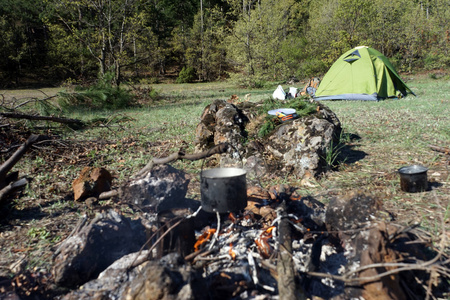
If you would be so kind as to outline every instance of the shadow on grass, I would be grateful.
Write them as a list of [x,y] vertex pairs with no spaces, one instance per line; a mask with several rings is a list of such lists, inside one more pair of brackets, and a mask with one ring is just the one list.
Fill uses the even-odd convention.
[[356,134],[346,133],[344,137],[343,138],[348,142],[343,145],[340,149],[340,152],[337,158],[337,162],[340,163],[352,164],[363,159],[368,155],[366,152],[353,149],[357,146],[359,146],[354,142],[361,140],[360,136]]
[[[73,195],[68,195],[64,197],[64,198],[47,202],[37,205],[30,205],[23,209],[18,210],[13,202],[3,205],[0,209],[0,225],[8,225],[12,222],[14,223],[18,221],[18,220],[23,221],[40,220],[47,217],[56,217],[66,213],[75,212],[79,209],[77,205],[72,206],[66,204],[73,202]],[[55,212],[50,212],[44,211],[53,205],[57,204],[62,201],[62,207],[55,209]]]
[[428,189],[427,187],[426,191],[433,191],[431,190],[436,189],[443,186],[443,183],[438,182],[434,181],[432,182],[428,181]]

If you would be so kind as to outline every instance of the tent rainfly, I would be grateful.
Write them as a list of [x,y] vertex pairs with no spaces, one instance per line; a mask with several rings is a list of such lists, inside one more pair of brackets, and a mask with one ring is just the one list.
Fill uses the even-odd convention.
[[381,99],[404,96],[408,93],[414,94],[397,73],[395,69],[388,59],[378,51],[372,48],[365,46],[359,46],[343,54],[331,67],[322,80],[315,94],[315,100],[370,100],[377,101]]

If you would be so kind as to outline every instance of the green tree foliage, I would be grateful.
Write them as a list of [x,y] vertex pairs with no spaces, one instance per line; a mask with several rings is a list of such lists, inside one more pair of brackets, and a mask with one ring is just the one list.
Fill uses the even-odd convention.
[[206,7],[195,16],[193,27],[190,31],[190,38],[185,52],[186,64],[193,67],[198,75],[200,81],[212,81],[220,78],[223,74],[226,66],[225,57],[225,46],[224,42],[226,21],[225,16],[221,10],[217,7],[210,8]]
[[6,81],[6,85],[14,85],[21,84],[21,80],[28,73],[33,72],[40,76],[44,75],[42,69],[45,65],[46,61],[47,47],[47,31],[44,25],[40,20],[39,16],[43,9],[42,1],[33,0],[0,0],[0,79]]
[[295,26],[294,17],[299,8],[299,3],[293,0],[269,0],[255,1],[249,0],[240,2],[244,4],[241,8],[234,0],[233,6],[241,15],[233,24],[232,29],[227,39],[227,55],[241,75],[239,80],[244,79],[248,81],[247,84],[252,85],[261,80],[267,80],[281,78],[292,74],[287,74],[289,70],[289,55],[292,54],[295,58],[297,53],[285,50],[290,46],[300,46],[295,41],[299,36],[299,30]]
[[190,39],[189,34],[193,24],[194,16],[198,10],[199,2],[195,0],[177,1],[179,0],[155,0],[146,2],[143,8],[147,15],[145,24],[150,28],[155,37],[154,46],[149,53],[150,57],[148,62],[151,69],[161,75],[166,74],[167,66],[173,64],[185,64],[184,54],[187,46],[186,41]]
[[450,20],[448,1],[443,0],[429,1],[396,0],[388,1],[380,0],[368,1],[346,0],[329,0],[311,3],[308,38],[311,45],[320,56],[326,66],[330,65],[339,55],[357,45],[366,45],[377,49],[392,59],[400,70],[411,71],[416,68],[426,68],[449,67],[448,51],[450,45],[448,35],[448,24]]
[[326,65],[330,65],[344,52],[356,46],[363,44],[371,44],[369,29],[371,21],[374,17],[374,4],[370,1],[346,0],[328,0],[321,2],[315,1],[311,6],[310,31],[309,39],[317,54],[321,56]]
[[73,44],[72,47],[82,47],[85,53],[89,53],[91,57],[97,61],[99,72],[102,77],[109,71],[115,74],[114,83],[119,84],[122,78],[122,68],[136,62],[138,59],[136,49],[136,44],[140,42],[140,34],[144,32],[144,36],[148,36],[145,32],[147,28],[145,26],[145,14],[141,9],[145,2],[138,0],[119,0],[115,1],[85,0],[74,1],[68,0],[48,0],[50,23],[53,32],[60,34],[63,41],[68,42],[75,41],[79,44]]
[[179,74],[178,79],[177,77],[176,83],[191,83],[195,81],[196,77],[196,73],[194,68],[192,67],[183,67]]
[[295,76],[302,78],[321,75],[345,51],[359,45],[371,46],[389,57],[400,71],[427,70],[450,67],[450,12],[448,0],[375,0],[371,1],[349,0],[185,0],[119,0],[113,1],[91,0],[0,0],[0,28],[2,33],[0,47],[0,84],[10,86],[20,84],[32,76],[37,80],[96,79],[97,74],[115,73],[113,80],[117,85],[125,78],[135,77],[139,80],[144,76],[156,77],[179,71],[184,67],[194,69],[198,81],[213,81],[228,75],[240,85],[259,86],[270,80],[285,80]]

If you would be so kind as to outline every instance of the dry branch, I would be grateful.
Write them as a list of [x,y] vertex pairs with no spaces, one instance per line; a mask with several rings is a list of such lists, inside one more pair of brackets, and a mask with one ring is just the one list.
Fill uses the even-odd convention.
[[37,120],[49,121],[54,122],[66,124],[73,124],[79,126],[84,126],[85,124],[81,120],[75,119],[64,118],[51,116],[29,115],[28,114],[14,113],[2,112],[4,113],[0,113],[1,117],[18,119]]
[[23,187],[28,183],[28,179],[24,178],[22,178],[18,180],[9,184],[1,189],[0,192],[0,205],[6,199],[8,195],[17,190]]
[[[21,103],[13,107],[12,110],[16,110],[16,109],[20,108],[20,107],[32,102],[43,102],[51,99],[57,97],[57,95],[51,96],[47,96],[46,94],[47,97],[43,99],[36,98],[32,98]],[[45,96],[45,93],[44,94]]]
[[31,146],[35,143],[42,140],[47,137],[42,135],[38,135],[32,134],[16,151],[11,157],[0,166],[0,188],[3,184],[7,174],[13,167],[22,157]]
[[46,138],[45,136],[32,134],[14,153],[11,157],[0,166],[0,203],[11,193],[20,188],[24,186],[28,183],[27,179],[23,178],[16,181],[17,175],[15,179],[9,178],[8,173],[14,166],[23,156],[26,152],[33,144]]
[[280,249],[277,261],[278,285],[278,290],[280,299],[288,299],[292,300],[299,299],[306,299],[303,292],[299,291],[296,282],[295,277],[294,264],[292,256],[292,234],[290,225],[285,208],[285,201],[279,207],[280,211],[279,213],[281,218],[278,225]]
[[443,153],[448,155],[449,153],[450,155],[450,149],[449,147],[445,147],[434,145],[429,145],[430,148],[435,151]]
[[211,156],[211,155],[225,153],[229,147],[229,143],[223,143],[213,147],[208,150],[199,153],[189,154],[183,153],[185,152],[181,150],[168,156],[164,158],[155,158],[150,161],[147,165],[136,174],[136,178],[137,177],[141,176],[151,170],[155,164],[163,164],[171,162],[182,159],[190,160],[192,161],[202,159]]
[[[225,153],[229,147],[229,143],[223,143],[213,147],[208,150],[199,153],[189,154],[183,153],[185,152],[181,150],[168,156],[164,158],[154,158],[143,168],[133,177],[138,178],[144,175],[152,169],[154,165],[159,164],[164,164],[183,159],[190,160],[192,161],[201,159],[206,158],[215,154]],[[100,194],[98,199],[108,199],[121,193],[121,188],[109,191]]]

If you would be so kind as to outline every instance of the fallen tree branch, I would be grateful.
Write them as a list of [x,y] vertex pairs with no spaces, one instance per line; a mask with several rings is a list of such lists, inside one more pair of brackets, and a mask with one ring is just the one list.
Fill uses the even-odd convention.
[[42,135],[38,135],[32,134],[15,152],[11,157],[0,166],[0,188],[8,183],[4,182],[8,172],[12,169],[14,165],[18,162],[30,147],[35,143],[42,140],[47,137]]
[[[358,284],[362,282],[367,283],[375,281],[387,276],[405,271],[419,270],[428,272],[435,271],[447,277],[450,275],[449,270],[445,266],[441,266],[437,267],[428,263],[430,262],[426,262],[422,264],[392,263],[379,263],[371,265],[364,266],[365,269],[369,268],[390,267],[399,267],[396,269],[390,270],[373,276],[367,277],[357,277],[353,278],[350,276],[363,270],[359,268],[351,272],[345,274],[341,276],[327,273],[313,272],[305,272],[307,275],[325,278],[328,278],[336,280],[341,281],[347,284]],[[449,263],[447,261],[443,263]]]
[[0,206],[4,200],[5,199],[6,199],[8,195],[17,190],[23,187],[28,183],[28,179],[24,178],[22,178],[18,180],[7,185],[0,190]]
[[14,113],[2,112],[4,113],[0,113],[1,117],[18,119],[37,120],[49,121],[54,122],[66,124],[73,124],[81,127],[85,125],[81,120],[75,119],[64,118],[51,116],[29,115],[28,114]]
[[[16,109],[20,108],[20,107],[32,102],[43,102],[51,99],[57,97],[57,95],[51,96],[47,96],[46,94],[47,97],[43,99],[36,98],[32,98],[21,103],[13,107],[12,110],[16,110]],[[44,94],[45,96],[45,93]]]
[[[135,175],[132,177],[138,178],[144,175],[152,169],[154,165],[159,164],[164,164],[183,159],[190,160],[192,161],[201,159],[206,158],[215,154],[225,153],[229,147],[229,143],[223,143],[214,146],[208,150],[199,153],[189,154],[183,153],[185,152],[181,150],[168,156],[164,158],[154,158],[143,168]],[[98,198],[101,200],[108,199],[115,196],[122,194],[122,188],[101,193]]]
[[[341,281],[347,284],[358,284],[362,282],[367,283],[379,280],[384,277],[406,271],[410,271],[417,270],[430,272],[434,271],[439,273],[446,277],[450,277],[450,270],[447,266],[450,262],[449,257],[444,261],[439,262],[439,259],[444,256],[443,249],[440,249],[437,255],[432,259],[428,261],[421,261],[418,263],[376,263],[360,267],[353,270],[342,275],[335,275],[327,273],[313,272],[304,272],[311,276],[334,279],[335,280]],[[356,274],[368,269],[377,268],[389,268],[387,267],[396,268],[370,277],[352,277]]]
[[164,158],[155,158],[150,161],[147,165],[136,174],[136,178],[143,175],[152,169],[155,164],[164,164],[178,160],[183,159],[194,161],[208,157],[212,155],[217,154],[225,153],[229,147],[229,143],[223,143],[214,146],[208,150],[199,153],[189,154],[183,153],[185,152],[181,150],[168,156]]
[[429,145],[430,148],[435,151],[443,153],[448,155],[449,153],[450,155],[450,148],[446,147],[439,146],[433,145]]

